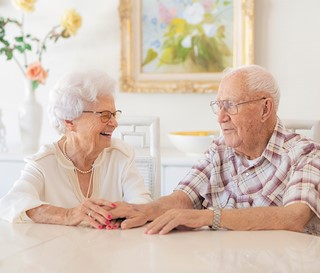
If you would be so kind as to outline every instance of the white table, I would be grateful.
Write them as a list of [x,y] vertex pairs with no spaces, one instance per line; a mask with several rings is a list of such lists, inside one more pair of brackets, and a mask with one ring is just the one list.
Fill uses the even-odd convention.
[[144,273],[173,273],[240,272],[247,273],[274,272],[278,273],[287,272],[320,273],[320,237],[285,231],[238,232],[232,231],[213,231],[206,229],[190,231],[175,231],[167,235],[145,235],[142,228],[127,230],[97,230],[89,228],[34,224],[10,224],[0,220],[0,272],[19,273],[57,272],[62,273],[100,272],[117,273],[135,272]]

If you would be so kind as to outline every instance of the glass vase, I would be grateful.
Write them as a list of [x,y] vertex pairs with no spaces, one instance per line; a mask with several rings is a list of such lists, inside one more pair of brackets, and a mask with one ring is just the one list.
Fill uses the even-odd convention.
[[19,108],[18,115],[19,125],[21,140],[22,148],[22,152],[26,154],[30,154],[35,153],[38,149],[42,123],[42,116],[43,114],[42,107],[37,100],[35,94],[35,90],[32,89],[32,81],[26,81],[25,88],[25,96],[23,102]]

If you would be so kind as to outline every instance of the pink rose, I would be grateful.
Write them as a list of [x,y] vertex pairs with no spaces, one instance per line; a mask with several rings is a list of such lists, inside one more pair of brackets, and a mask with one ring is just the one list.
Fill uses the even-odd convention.
[[38,61],[29,65],[26,72],[26,76],[31,80],[36,81],[42,84],[44,84],[46,79],[48,75],[47,71],[44,70],[40,62]]

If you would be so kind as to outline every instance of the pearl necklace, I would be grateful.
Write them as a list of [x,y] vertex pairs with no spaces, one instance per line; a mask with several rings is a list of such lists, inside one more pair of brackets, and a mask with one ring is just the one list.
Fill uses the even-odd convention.
[[[62,152],[66,159],[73,163],[73,162],[66,153],[66,142],[68,141],[65,141],[63,145],[63,147]],[[83,174],[87,174],[93,171],[93,166],[90,167],[92,168],[88,169],[90,170],[84,171],[78,168],[74,165],[75,170]]]

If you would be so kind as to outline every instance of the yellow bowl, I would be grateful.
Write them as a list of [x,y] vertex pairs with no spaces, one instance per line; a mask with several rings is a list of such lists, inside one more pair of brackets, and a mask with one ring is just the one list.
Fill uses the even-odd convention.
[[179,132],[169,132],[168,136],[173,145],[179,150],[189,155],[198,155],[204,153],[208,148],[214,137],[218,136],[220,132],[216,131],[181,131]]

